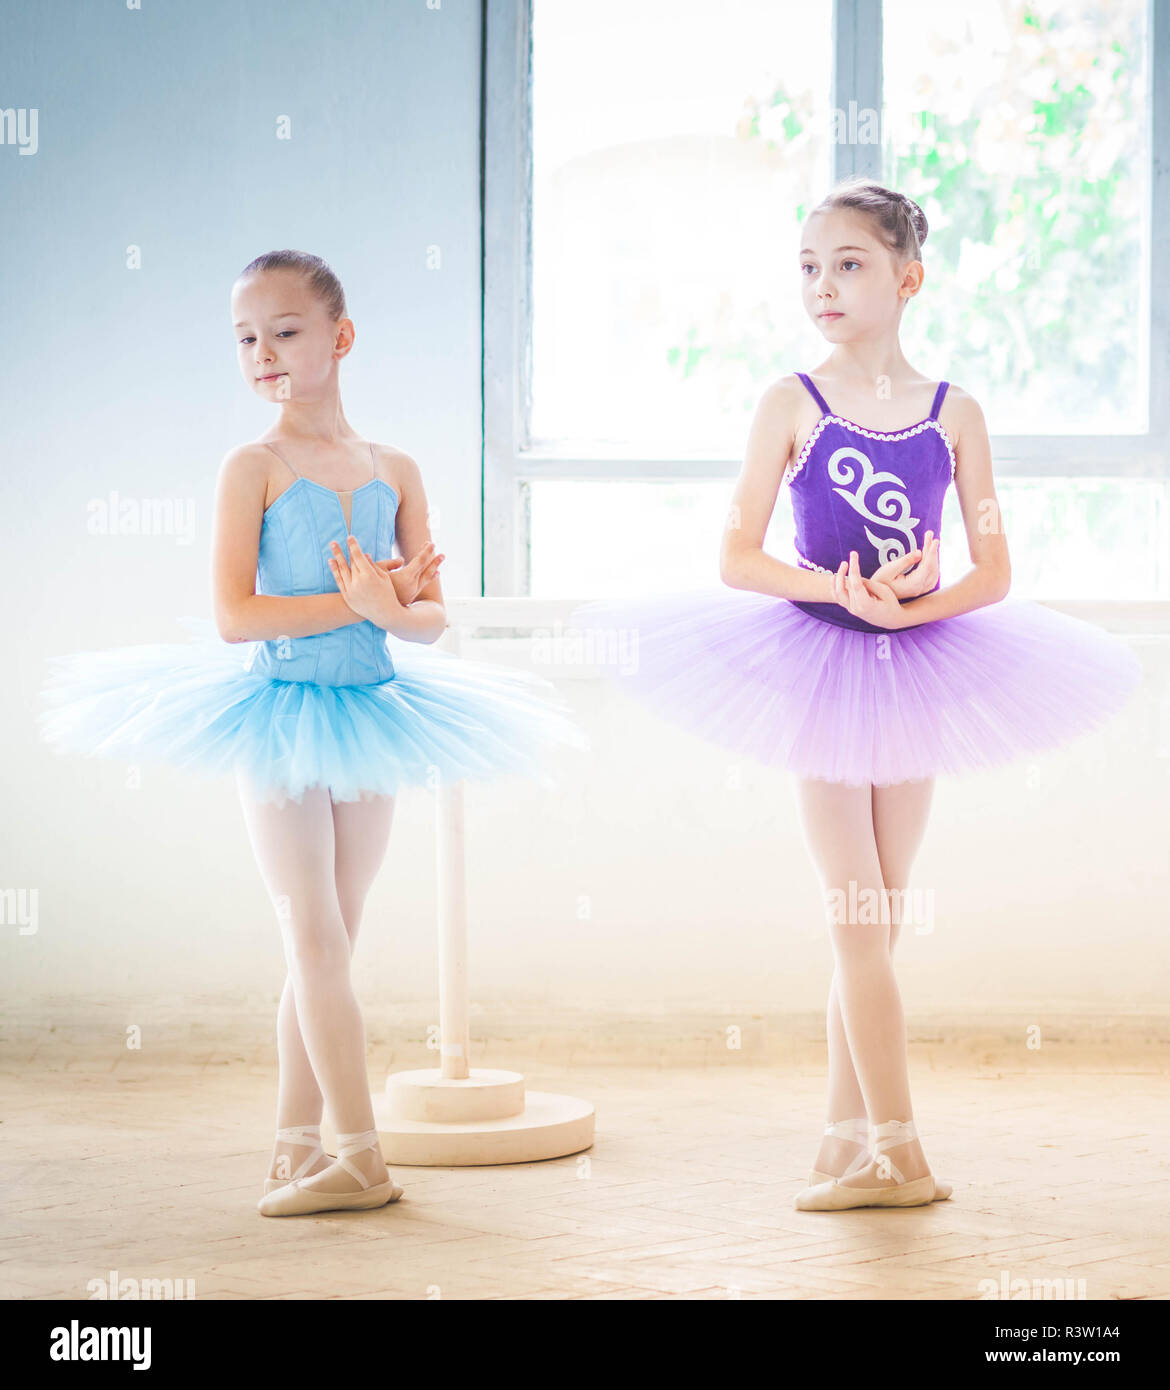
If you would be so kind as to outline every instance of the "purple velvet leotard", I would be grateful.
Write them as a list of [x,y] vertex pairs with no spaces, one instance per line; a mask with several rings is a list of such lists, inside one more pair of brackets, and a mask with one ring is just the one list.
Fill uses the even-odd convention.
[[[833,413],[807,374],[796,373],[823,412],[785,480],[789,486],[795,522],[795,546],[799,565],[830,574],[857,549],[860,573],[869,578],[880,566],[921,546],[926,529],[939,536],[944,497],[955,473],[953,445],[937,419],[949,382],[939,382],[929,417],[901,431],[871,431]],[[824,621],[866,632],[890,631],[858,617],[835,602],[792,601],[801,610]]]

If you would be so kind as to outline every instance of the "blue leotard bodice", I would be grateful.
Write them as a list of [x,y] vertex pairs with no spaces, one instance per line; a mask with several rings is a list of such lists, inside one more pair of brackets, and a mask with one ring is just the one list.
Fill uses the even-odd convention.
[[[336,541],[347,554],[346,535],[351,533],[376,562],[391,558],[399,496],[392,486],[376,476],[352,491],[352,512],[347,527],[340,494],[301,475],[277,453],[296,476],[294,482],[272,502],[263,514],[257,564],[257,593],[288,596],[338,592],[328,561],[330,541]],[[363,685],[392,679],[395,673],[384,630],[369,620],[357,624],[304,637],[284,637],[256,642],[245,669],[277,680],[310,682],[322,685]]]

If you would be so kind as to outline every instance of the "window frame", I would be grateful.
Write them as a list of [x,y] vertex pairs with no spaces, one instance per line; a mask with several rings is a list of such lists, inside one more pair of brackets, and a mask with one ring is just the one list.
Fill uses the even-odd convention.
[[[539,480],[707,480],[737,477],[742,463],[738,457],[629,456],[532,447],[529,432],[532,356],[532,0],[484,0],[482,93],[483,419],[482,499],[483,513],[483,595],[516,598],[530,594],[530,483]],[[1170,147],[1170,0],[1147,0],[1147,146],[1150,163],[1142,258],[1142,352],[1147,428],[1142,433],[1109,435],[991,435],[998,478],[1170,478],[1170,256],[1154,256],[1155,228],[1170,226],[1170,162],[1155,155]],[[833,0],[831,109],[847,110],[850,99],[879,113],[879,138],[873,145],[832,144],[832,182],[854,173],[881,178],[882,0]]]

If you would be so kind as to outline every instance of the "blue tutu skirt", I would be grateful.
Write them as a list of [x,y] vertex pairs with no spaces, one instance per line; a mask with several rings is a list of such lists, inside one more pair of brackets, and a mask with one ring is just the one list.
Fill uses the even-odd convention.
[[394,640],[390,647],[396,674],[389,680],[359,686],[276,680],[247,669],[254,644],[225,643],[208,618],[180,618],[191,641],[76,652],[48,658],[49,673],[42,690],[45,707],[37,716],[39,736],[57,752],[171,764],[201,774],[241,773],[264,800],[301,800],[306,788],[327,787],[334,801],[355,801],[365,794],[393,794],[406,785],[437,785],[462,779],[489,780],[516,773],[553,786],[545,761],[556,748],[589,749],[588,740],[549,681],[528,672],[468,660],[418,644]]

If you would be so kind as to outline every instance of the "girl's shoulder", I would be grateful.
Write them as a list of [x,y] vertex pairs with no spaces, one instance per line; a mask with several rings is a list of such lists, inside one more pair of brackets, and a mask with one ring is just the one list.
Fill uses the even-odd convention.
[[422,491],[421,471],[414,457],[395,446],[371,441],[374,449],[376,474],[393,487],[400,499],[409,493]]
[[949,401],[962,404],[966,408],[979,407],[975,397],[964,388],[953,381],[948,381],[948,386],[944,401],[944,405]]
[[807,389],[796,372],[792,372],[777,377],[767,384],[762,395],[762,399],[790,403],[808,395]]
[[266,478],[272,465],[278,465],[278,459],[266,445],[257,441],[249,441],[229,449],[222,457],[219,470],[220,480],[230,483],[241,483]]
[[953,382],[948,382],[948,387],[938,414],[939,424],[957,447],[965,432],[969,435],[973,432],[981,431],[986,432],[986,426],[981,408],[977,399],[964,388]]
[[810,394],[798,375],[793,372],[778,377],[767,383],[760,395],[757,407],[758,414],[763,417],[773,426],[786,424],[796,431],[810,404],[815,414],[819,412]]

